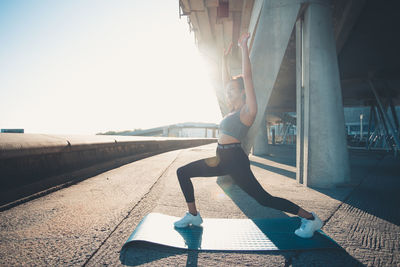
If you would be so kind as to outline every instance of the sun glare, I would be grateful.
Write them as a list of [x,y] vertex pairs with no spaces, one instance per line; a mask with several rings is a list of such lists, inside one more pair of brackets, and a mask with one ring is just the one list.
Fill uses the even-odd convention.
[[7,10],[10,14],[3,18],[0,30],[2,45],[0,52],[0,83],[2,87],[0,94],[0,128],[24,128],[26,133],[94,134],[99,132],[143,129],[177,123],[190,122],[201,122],[218,123],[221,117],[213,87],[208,77],[207,66],[196,48],[193,33],[189,32],[186,18],[179,19],[176,1],[146,1],[142,3],[131,1],[96,2],[96,8],[87,2],[75,1],[36,1],[23,6],[17,3],[8,2]]

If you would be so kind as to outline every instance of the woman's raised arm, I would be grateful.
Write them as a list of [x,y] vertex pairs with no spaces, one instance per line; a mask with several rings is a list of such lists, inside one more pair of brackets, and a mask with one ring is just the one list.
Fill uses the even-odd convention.
[[248,33],[244,33],[239,39],[238,44],[241,48],[242,56],[242,72],[244,83],[245,90],[246,94],[246,104],[249,113],[254,115],[255,116],[257,112],[257,103],[253,83],[251,65],[249,57],[248,47],[247,42],[250,36],[250,34]]
[[228,55],[230,54],[233,43],[231,42],[227,50],[224,47],[224,51],[222,59],[222,77],[223,87],[225,91],[227,85],[231,78],[229,71],[228,64],[227,59],[228,61]]

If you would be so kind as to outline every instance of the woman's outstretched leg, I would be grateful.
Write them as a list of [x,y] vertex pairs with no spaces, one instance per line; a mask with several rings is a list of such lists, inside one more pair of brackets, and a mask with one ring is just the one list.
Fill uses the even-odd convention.
[[303,209],[294,203],[286,199],[275,197],[266,192],[259,183],[256,179],[249,166],[247,167],[243,167],[231,175],[235,182],[247,193],[260,203],[261,205],[270,207],[279,210],[287,212],[302,217],[302,222],[300,228],[295,231],[295,234],[299,236],[304,238],[308,238],[312,237],[314,232],[322,227],[322,222],[315,213],[311,213]]
[[190,178],[197,177],[211,177],[223,175],[228,174],[220,167],[220,160],[218,156],[213,157],[207,158],[194,161],[177,169],[177,175],[181,189],[184,195],[186,202],[189,203],[194,202],[194,190],[193,185]]
[[197,225],[201,224],[202,220],[197,209],[195,204],[194,191],[193,185],[190,178],[197,177],[211,177],[223,175],[228,174],[220,167],[220,160],[218,156],[213,157],[207,158],[195,161],[188,164],[177,169],[177,174],[180,186],[185,198],[188,208],[189,212],[185,216],[185,217],[175,223],[175,227],[185,227],[190,224],[194,224]]
[[256,179],[250,168],[251,167],[245,167],[238,170],[231,174],[232,178],[239,187],[249,195],[254,198],[257,202],[264,206],[270,207],[279,210],[291,213],[291,214],[298,215],[300,208],[299,206],[288,200],[270,195],[267,191],[265,191],[261,185]]

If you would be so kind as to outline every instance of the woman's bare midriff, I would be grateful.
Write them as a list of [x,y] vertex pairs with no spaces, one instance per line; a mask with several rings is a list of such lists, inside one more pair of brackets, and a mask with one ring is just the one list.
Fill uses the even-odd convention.
[[228,144],[235,143],[239,143],[241,142],[237,139],[231,136],[221,133],[220,134],[220,135],[218,139],[218,143],[221,144]]

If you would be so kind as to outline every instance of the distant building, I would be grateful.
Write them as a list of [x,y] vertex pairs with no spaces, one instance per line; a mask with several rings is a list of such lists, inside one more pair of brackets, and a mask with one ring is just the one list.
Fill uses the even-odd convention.
[[123,135],[138,136],[151,136],[174,137],[188,137],[211,138],[217,138],[219,133],[218,129],[220,125],[211,123],[199,123],[187,122],[185,123],[175,124],[164,126],[143,130],[137,130],[130,132],[124,132]]
[[1,133],[24,133],[24,129],[1,129]]
[[[363,135],[368,135],[368,130],[373,131],[377,122],[373,120],[369,126],[370,116],[370,107],[345,107],[344,110],[345,121],[346,133],[351,136],[359,135],[361,131],[361,123],[362,125],[362,129]],[[394,126],[395,124],[394,119],[391,113],[389,111],[387,114],[389,119]],[[400,114],[400,106],[396,106],[395,109],[397,117],[398,118]]]
[[[276,112],[271,112],[266,114],[269,122],[267,128],[268,137],[269,143],[296,144],[296,112],[286,112],[282,113]],[[378,124],[380,119],[372,118],[370,126],[370,107],[344,107],[344,114],[346,134],[350,137],[362,136],[365,138],[374,131],[375,128]],[[395,109],[396,113],[395,118],[388,110],[387,115],[393,126],[397,125],[395,121],[400,117],[400,106],[396,106]]]

